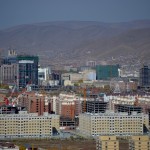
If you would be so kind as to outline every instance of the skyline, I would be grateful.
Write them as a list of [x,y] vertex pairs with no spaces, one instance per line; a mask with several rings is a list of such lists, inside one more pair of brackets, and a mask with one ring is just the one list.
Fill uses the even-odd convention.
[[1,21],[0,26],[0,30],[3,29],[19,25],[26,24],[55,21],[88,21],[111,22],[124,22],[137,20],[141,20],[150,19],[150,1],[148,0],[134,0],[130,1],[130,0],[123,1],[117,0],[111,1],[99,0],[101,1],[93,0],[95,1],[85,0],[80,1],[78,0],[77,1],[71,0],[62,0],[64,1],[56,0],[43,0],[35,0],[27,1],[21,0],[23,1],[17,0],[10,1],[8,0],[0,0],[0,19]]

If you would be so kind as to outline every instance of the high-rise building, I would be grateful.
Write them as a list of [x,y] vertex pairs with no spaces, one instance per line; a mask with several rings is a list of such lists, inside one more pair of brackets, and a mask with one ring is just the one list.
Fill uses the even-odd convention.
[[25,107],[28,112],[31,113],[38,113],[39,116],[44,114],[44,112],[52,113],[51,112],[51,104],[47,96],[43,94],[37,94],[34,92],[26,92],[26,93],[19,95],[18,102],[19,105]]
[[7,57],[2,59],[0,67],[0,82],[4,84],[16,84],[17,75],[18,71],[17,56],[16,52],[14,50],[10,50],[8,51],[8,55]]
[[20,55],[18,57],[17,55],[18,65],[18,73],[19,71],[18,78],[18,86],[23,88],[27,87],[25,86],[30,83],[31,84],[39,85],[38,84],[38,63],[39,59],[38,56],[21,55]]
[[149,66],[143,66],[140,70],[140,82],[139,83],[141,88],[150,88],[150,68],[147,67]]
[[14,83],[12,84],[16,83],[17,76],[18,72],[18,64],[12,63],[14,64],[3,64],[0,68],[0,82],[6,84],[7,84]]
[[70,94],[60,93],[58,100],[56,102],[56,114],[58,114],[62,117],[65,118],[74,119],[75,115],[76,105],[75,106],[76,102],[75,104],[76,99],[76,95],[75,94],[71,94],[70,92]]
[[118,77],[119,75],[118,71],[119,67],[118,65],[97,65],[96,68],[96,76],[97,80],[108,80],[115,77]]

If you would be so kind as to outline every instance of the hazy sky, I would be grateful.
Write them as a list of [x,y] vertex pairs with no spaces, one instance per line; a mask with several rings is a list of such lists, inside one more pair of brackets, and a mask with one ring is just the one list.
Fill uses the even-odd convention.
[[118,22],[134,20],[145,19],[150,19],[150,0],[0,0],[0,29],[1,29],[21,24],[26,24],[40,22],[70,20],[91,21],[114,22]]

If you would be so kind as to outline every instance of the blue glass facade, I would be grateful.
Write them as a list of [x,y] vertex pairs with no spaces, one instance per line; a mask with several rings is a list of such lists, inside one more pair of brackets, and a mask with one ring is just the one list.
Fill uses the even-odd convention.
[[97,65],[96,68],[96,79],[99,80],[108,80],[112,78],[117,77],[119,76],[118,71],[119,65]]
[[38,64],[39,58],[36,56],[17,56],[18,64],[18,79],[19,87],[25,88],[27,84],[31,83],[30,84],[38,85]]

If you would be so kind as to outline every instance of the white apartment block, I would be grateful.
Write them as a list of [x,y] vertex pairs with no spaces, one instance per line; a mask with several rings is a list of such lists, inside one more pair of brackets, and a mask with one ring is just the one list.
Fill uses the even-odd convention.
[[139,135],[143,134],[143,124],[146,118],[148,119],[148,117],[144,117],[147,115],[139,114],[138,115],[135,111],[132,115],[128,115],[128,113],[117,113],[107,112],[105,113],[94,114],[88,113],[84,113],[79,115],[79,129],[81,133],[82,134],[86,136],[91,136],[108,135],[124,136]]
[[0,114],[0,139],[7,138],[49,138],[52,136],[52,132],[53,128],[56,128],[58,131],[59,133],[59,115],[54,115],[46,113],[45,112],[43,116],[38,116],[38,114],[36,113],[29,113],[28,115],[27,111],[20,111],[20,113],[18,114]]

